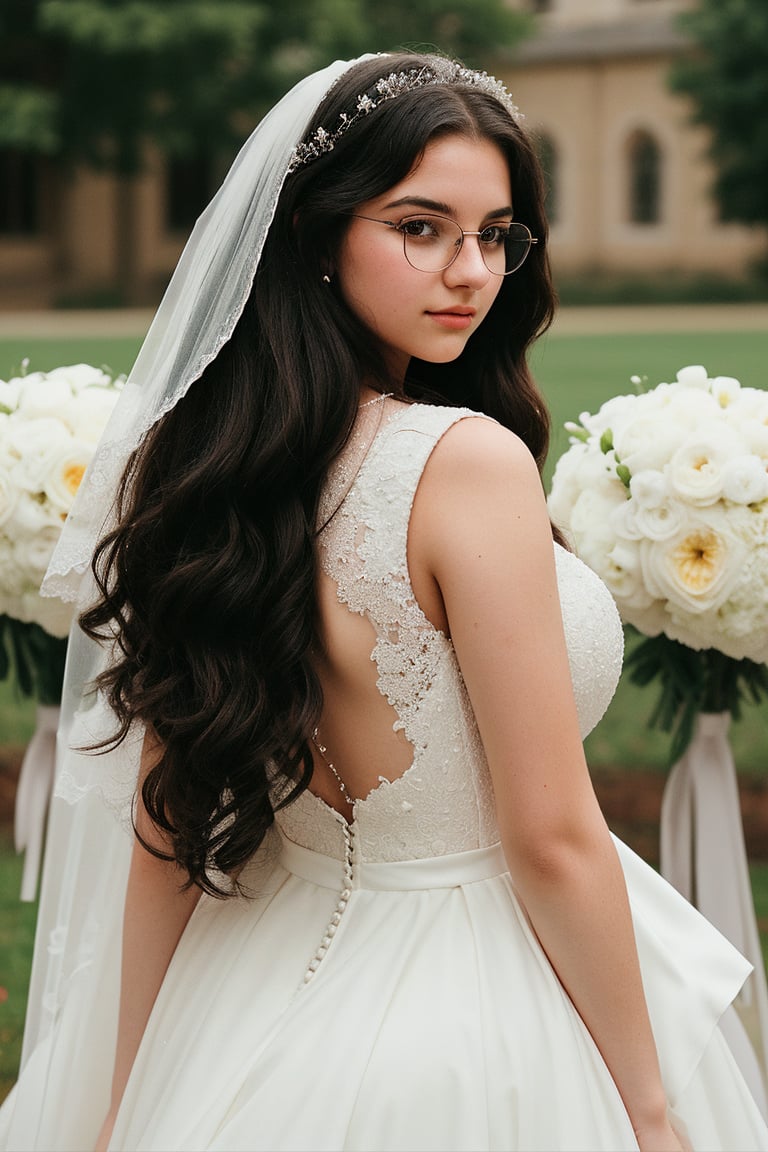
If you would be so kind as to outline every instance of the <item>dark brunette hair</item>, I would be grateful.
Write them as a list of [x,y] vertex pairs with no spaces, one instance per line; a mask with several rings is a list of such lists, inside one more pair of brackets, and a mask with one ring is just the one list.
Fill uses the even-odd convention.
[[[79,622],[89,636],[104,641],[117,634],[118,656],[98,681],[119,721],[111,746],[124,738],[135,720],[149,724],[160,740],[161,756],[142,784],[142,800],[154,823],[168,835],[174,857],[192,882],[217,895],[227,894],[216,873],[232,875],[257,849],[274,818],[271,794],[286,804],[308,785],[313,770],[308,738],[321,712],[322,692],[309,656],[317,620],[314,594],[316,515],[323,476],[351,432],[363,379],[400,392],[367,329],[323,279],[348,225],[347,212],[390,188],[413,170],[430,140],[453,133],[493,141],[509,164],[516,217],[540,240],[521,269],[505,279],[487,319],[452,364],[410,363],[404,396],[484,411],[518,433],[542,466],[548,443],[548,416],[525,360],[527,348],[552,320],[553,294],[548,267],[542,177],[528,136],[492,95],[465,83],[419,88],[382,104],[342,134],[332,151],[296,170],[285,182],[248,301],[229,342],[177,406],[154,427],[129,462],[118,493],[116,526],[97,547],[93,565],[100,596]],[[429,57],[401,54],[373,58],[347,70],[321,103],[305,135],[337,122],[380,77],[429,63]]]

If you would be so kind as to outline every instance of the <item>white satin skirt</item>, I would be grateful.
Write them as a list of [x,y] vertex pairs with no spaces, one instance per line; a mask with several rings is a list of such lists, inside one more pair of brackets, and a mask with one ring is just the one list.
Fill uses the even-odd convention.
[[[278,854],[248,871],[252,899],[201,900],[183,936],[161,989],[125,1094],[111,1145],[114,1150],[315,1152],[322,1150],[429,1152],[496,1150],[614,1152],[638,1148],[625,1109],[601,1056],[539,945],[513,887],[499,847],[425,860],[357,866],[350,897],[338,905],[345,882],[342,863],[283,840]],[[744,961],[683,899],[623,844],[618,844],[632,907],[645,987],[669,1102],[686,1127],[695,1151],[768,1149],[768,1132],[717,1025],[750,970]],[[0,1149],[82,1150],[91,1147],[107,1106],[116,1026],[117,981],[87,966],[71,987],[51,1039],[28,1062],[18,1085],[0,1113]]]

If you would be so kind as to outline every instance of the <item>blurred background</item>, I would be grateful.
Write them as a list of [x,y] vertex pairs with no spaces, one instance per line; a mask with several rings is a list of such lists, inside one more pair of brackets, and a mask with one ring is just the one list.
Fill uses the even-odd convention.
[[266,108],[300,76],[336,57],[406,44],[435,46],[494,72],[507,82],[537,138],[550,186],[551,250],[563,301],[754,299],[766,296],[766,17],[762,0],[445,0],[371,2],[367,0],[0,0],[0,309],[156,304],[195,218],[215,190],[241,141]]

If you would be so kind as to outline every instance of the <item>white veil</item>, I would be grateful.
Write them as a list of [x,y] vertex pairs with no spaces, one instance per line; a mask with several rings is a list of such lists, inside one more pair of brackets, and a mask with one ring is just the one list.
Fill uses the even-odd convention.
[[[35,1062],[37,1071],[17,1084],[9,1147],[13,1145],[13,1129],[37,1135],[25,1148],[69,1147],[60,1124],[78,1109],[78,1091],[108,1096],[111,1071],[103,1057],[114,1041],[118,1000],[122,907],[133,839],[129,817],[143,735],[137,731],[114,752],[91,756],[75,751],[114,731],[114,719],[96,694],[84,695],[89,682],[108,660],[105,651],[74,626],[70,640],[58,740],[57,777],[51,808],[22,1063]],[[127,459],[152,424],[175,405],[229,339],[246,302],[292,154],[322,98],[344,72],[359,61],[338,61],[298,83],[270,112],[243,146],[219,192],[196,224],[81,487],[44,581],[43,593],[76,602],[78,611],[94,600],[94,584],[89,569],[92,554],[110,519],[114,497]],[[41,1109],[40,1086],[46,1086],[45,1116]]]

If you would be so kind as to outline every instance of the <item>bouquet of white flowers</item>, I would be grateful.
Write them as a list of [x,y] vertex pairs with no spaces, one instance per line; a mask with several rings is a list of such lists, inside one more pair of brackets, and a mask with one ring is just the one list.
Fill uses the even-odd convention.
[[613,594],[623,620],[650,639],[634,649],[628,662],[631,677],[642,684],[660,676],[663,695],[653,719],[667,729],[676,729],[672,752],[675,760],[688,742],[697,712],[731,711],[737,716],[742,698],[756,699],[768,689],[768,447],[768,392],[743,387],[732,377],[709,378],[703,366],[690,366],[679,371],[675,382],[608,400],[596,414],[582,413],[578,422],[566,425],[572,444],[556,465],[549,502],[551,517],[569,535],[579,556],[600,575]]
[[39,595],[39,588],[53,550],[84,473],[122,387],[123,378],[114,378],[103,370],[84,364],[27,374],[25,360],[22,375],[0,382],[0,641],[0,679],[8,675],[12,658],[21,691],[49,705],[59,702],[67,635],[73,606]]

